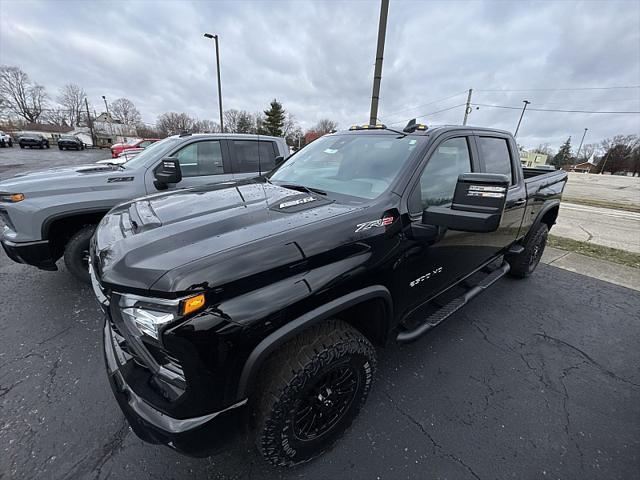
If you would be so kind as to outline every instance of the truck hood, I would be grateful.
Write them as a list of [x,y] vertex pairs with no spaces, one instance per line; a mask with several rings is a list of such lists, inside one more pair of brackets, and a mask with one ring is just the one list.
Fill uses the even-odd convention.
[[133,178],[133,170],[120,170],[109,165],[88,164],[74,167],[62,167],[30,172],[9,177],[0,181],[0,191],[15,193],[24,193],[29,199],[29,192],[38,195],[46,195],[53,191],[62,191],[72,194],[75,188],[84,190],[96,186],[107,186],[110,178]]
[[[301,262],[314,250],[323,248],[317,241],[326,236],[327,225],[336,219],[363,207],[335,202],[317,194],[301,192],[258,180],[249,180],[196,188],[145,197],[118,206],[103,218],[95,234],[93,244],[93,262],[103,283],[116,287],[157,292],[176,295],[197,288],[211,288]],[[305,227],[305,235],[312,240],[308,244],[307,252],[298,234],[300,227]]]

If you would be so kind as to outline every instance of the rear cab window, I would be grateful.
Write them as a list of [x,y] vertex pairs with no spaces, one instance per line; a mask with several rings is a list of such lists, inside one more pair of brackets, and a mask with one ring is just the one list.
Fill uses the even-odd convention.
[[485,173],[494,173],[507,175],[510,180],[510,186],[514,185],[515,181],[508,141],[507,139],[498,137],[480,136],[477,139],[478,147],[483,164]]
[[275,168],[275,159],[277,155],[277,150],[273,141],[255,140],[231,140],[234,155],[232,159],[232,169],[234,173],[244,173],[267,172]]

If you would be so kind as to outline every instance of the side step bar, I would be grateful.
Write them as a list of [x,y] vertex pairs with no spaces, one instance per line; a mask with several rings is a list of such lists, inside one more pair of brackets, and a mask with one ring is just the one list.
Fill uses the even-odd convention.
[[477,285],[468,290],[467,292],[453,300],[429,316],[424,323],[413,329],[400,332],[397,336],[397,342],[406,343],[414,341],[427,332],[439,324],[458,310],[471,300],[509,272],[511,266],[506,262],[492,272]]

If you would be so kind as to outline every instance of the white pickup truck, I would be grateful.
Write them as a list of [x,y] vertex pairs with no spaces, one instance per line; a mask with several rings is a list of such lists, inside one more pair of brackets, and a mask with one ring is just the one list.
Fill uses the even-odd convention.
[[13,145],[13,140],[11,136],[3,131],[0,131],[0,147],[12,147]]

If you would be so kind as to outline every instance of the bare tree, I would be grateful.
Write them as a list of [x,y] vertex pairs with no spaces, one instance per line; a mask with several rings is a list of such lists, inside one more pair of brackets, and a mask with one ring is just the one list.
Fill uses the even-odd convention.
[[337,122],[334,121],[327,118],[323,118],[311,129],[315,132],[322,135],[329,133],[335,130],[337,130],[338,126]]
[[288,113],[284,122],[282,130],[283,134],[285,138],[289,137],[296,129],[299,129],[297,122],[294,115],[290,113]]
[[143,138],[160,138],[165,136],[160,131],[145,123],[139,122],[136,126],[136,131],[139,136]]
[[228,109],[223,112],[225,131],[232,133],[237,132],[237,128],[238,120],[240,115],[240,111],[233,109]]
[[85,106],[84,102],[86,97],[85,91],[79,86],[75,84],[66,84],[61,90],[57,100],[64,108],[67,113],[70,125],[73,126],[79,126],[83,112]]
[[58,107],[56,108],[50,108],[46,110],[43,114],[41,118],[45,120],[45,122],[55,125],[62,126],[70,126],[69,119],[69,112],[64,108]]
[[177,134],[184,132],[192,132],[196,124],[196,120],[185,113],[168,112],[159,116],[156,122],[156,126],[160,133],[166,136],[168,135]]
[[554,156],[554,152],[548,143],[544,143],[546,144],[541,144],[531,150],[532,153],[537,153],[549,156],[549,157],[553,157]]
[[193,129],[194,133],[215,133],[220,132],[220,126],[217,122],[210,120],[199,120],[195,121]]
[[256,128],[255,126],[254,119],[250,113],[244,110],[242,110],[239,115],[237,123],[236,128],[237,133],[255,133]]
[[112,102],[110,106],[111,112],[114,118],[119,119],[123,123],[127,125],[135,125],[141,121],[141,116],[133,102],[126,98],[119,98]]
[[46,105],[47,96],[43,86],[32,83],[27,74],[17,67],[11,66],[0,66],[0,99],[8,110],[30,122],[37,122],[43,112]]

